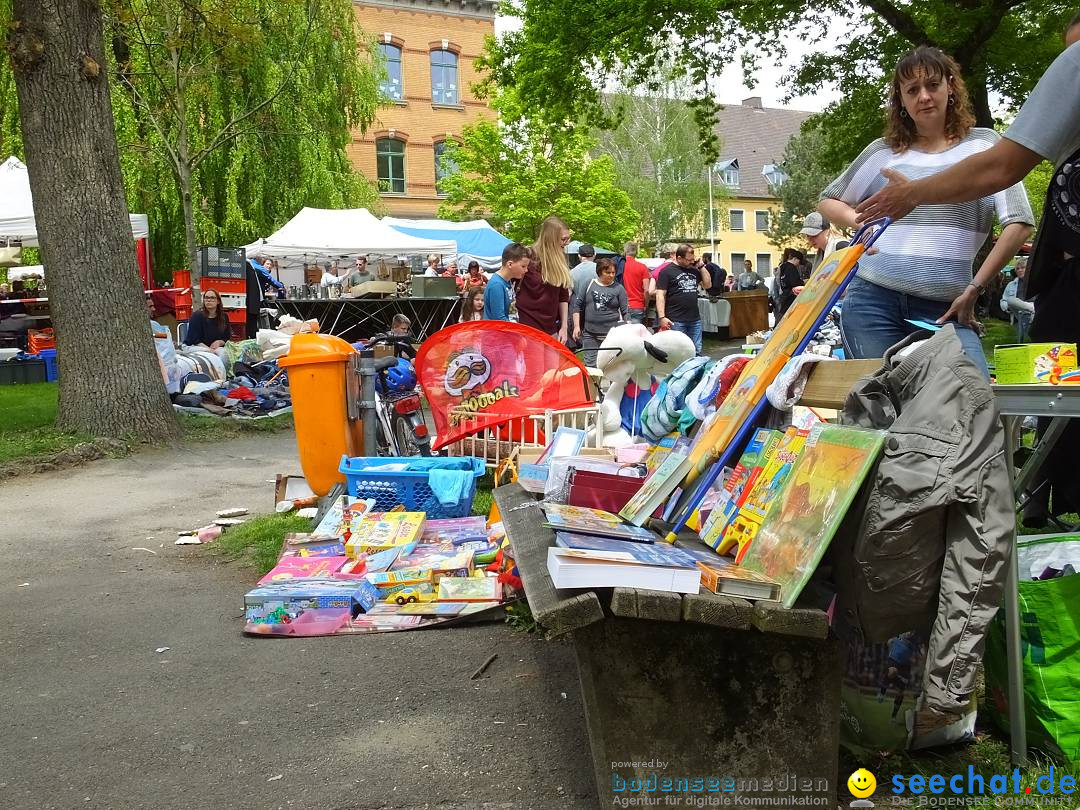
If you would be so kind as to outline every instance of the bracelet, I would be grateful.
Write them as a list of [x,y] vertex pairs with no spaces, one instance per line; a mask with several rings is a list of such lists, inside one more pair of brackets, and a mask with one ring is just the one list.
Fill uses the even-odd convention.
[[987,288],[986,285],[980,284],[972,280],[967,286],[975,288],[980,294],[986,291]]

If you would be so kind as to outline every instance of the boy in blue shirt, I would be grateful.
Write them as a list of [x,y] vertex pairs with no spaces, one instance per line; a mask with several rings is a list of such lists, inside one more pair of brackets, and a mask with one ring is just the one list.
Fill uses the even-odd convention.
[[511,282],[523,278],[528,268],[529,260],[526,247],[514,241],[504,248],[502,254],[502,263],[500,269],[492,275],[484,290],[484,302],[483,319],[510,321],[510,307],[514,297]]

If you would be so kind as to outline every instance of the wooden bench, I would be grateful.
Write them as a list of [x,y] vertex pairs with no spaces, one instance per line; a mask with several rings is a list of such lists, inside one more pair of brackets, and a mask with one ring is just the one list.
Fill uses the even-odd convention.
[[[544,527],[539,500],[512,483],[494,491],[534,617],[552,637],[568,635],[575,645],[600,806],[610,806],[618,799],[658,799],[681,796],[677,806],[697,806],[691,800],[724,796],[733,807],[739,797],[779,800],[786,796],[811,796],[835,804],[838,757],[842,644],[829,637],[828,617],[822,610],[752,602],[706,593],[686,595],[627,588],[568,591],[555,589],[547,570],[547,548],[554,544],[554,532]],[[812,372],[801,402],[814,407],[838,408],[856,380],[880,367],[880,360],[820,363]],[[664,791],[664,778],[672,780],[671,791]]]

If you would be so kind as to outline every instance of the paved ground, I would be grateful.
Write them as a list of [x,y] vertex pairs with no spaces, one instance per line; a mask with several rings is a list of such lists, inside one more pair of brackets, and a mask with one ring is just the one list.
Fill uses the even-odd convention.
[[[594,807],[593,786],[576,671],[570,647],[525,636],[499,624],[398,634],[306,640],[249,639],[241,635],[242,595],[255,581],[252,570],[218,562],[203,548],[173,546],[176,530],[203,525],[217,509],[236,505],[269,512],[275,472],[298,472],[293,436],[289,432],[174,452],[146,452],[127,459],[98,461],[79,469],[16,479],[0,485],[0,648],[3,719],[0,734],[0,806],[7,808],[439,808],[443,810],[496,810]],[[494,651],[499,657],[480,681],[468,677]]]

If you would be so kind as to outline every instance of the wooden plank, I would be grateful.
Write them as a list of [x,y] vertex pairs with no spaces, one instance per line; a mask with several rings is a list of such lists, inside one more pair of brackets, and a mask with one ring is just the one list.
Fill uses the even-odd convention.
[[700,594],[683,596],[683,621],[748,631],[752,625],[753,604],[743,599],[719,595],[704,590]]
[[828,617],[825,612],[817,609],[796,608],[786,609],[776,603],[758,602],[754,604],[751,625],[764,632],[798,636],[816,639],[826,639],[829,631]]
[[547,629],[549,637],[555,637],[604,619],[604,611],[595,592],[556,590],[547,571],[547,549],[554,544],[554,532],[542,526],[543,514],[536,497],[524,491],[517,483],[497,487],[492,494],[499,508],[532,612],[537,621]]
[[682,594],[634,588],[615,588],[612,593],[611,612],[616,616],[672,622],[679,622],[682,617]]
[[848,394],[858,380],[877,371],[882,365],[882,359],[827,361],[814,364],[810,372],[800,403],[803,406],[841,409]]

